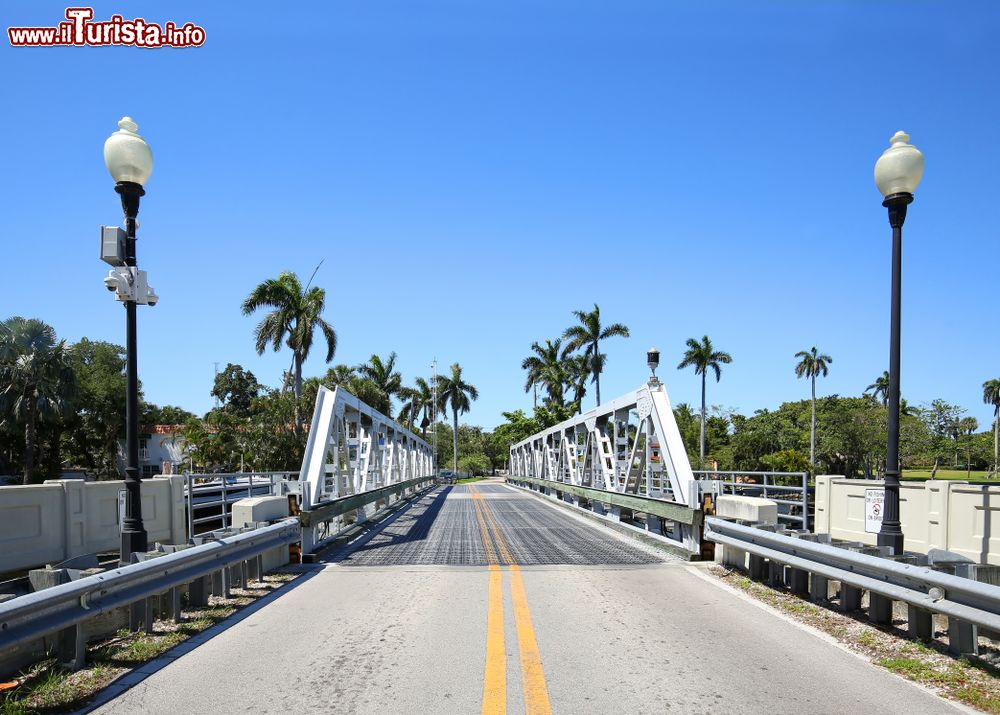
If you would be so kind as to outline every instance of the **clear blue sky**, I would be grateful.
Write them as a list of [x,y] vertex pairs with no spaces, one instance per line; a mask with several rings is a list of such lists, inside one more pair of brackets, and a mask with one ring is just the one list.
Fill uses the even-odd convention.
[[[162,299],[157,307],[140,309],[140,371],[148,400],[208,410],[214,361],[240,363],[273,386],[290,363],[288,351],[257,357],[250,337],[256,319],[241,317],[238,305],[256,282],[290,268],[305,278],[325,259],[316,281],[327,290],[327,316],[340,335],[336,362],[352,363],[396,350],[405,381],[458,360],[482,396],[466,419],[492,428],[505,410],[531,407],[519,365],[532,341],[557,336],[571,321],[570,310],[599,303],[606,320],[626,322],[633,338],[608,342],[602,393],[607,399],[645,380],[645,349],[656,344],[664,354],[662,374],[674,403],[700,399],[696,375],[674,370],[686,338],[706,334],[735,357],[708,401],[747,412],[808,396],[808,384],[793,377],[793,353],[814,345],[835,358],[821,393],[858,394],[887,367],[890,230],[872,176],[873,164],[896,130],[905,129],[926,156],[926,172],[905,226],[902,392],[912,404],[943,398],[967,407],[985,429],[992,415],[981,402],[981,382],[1000,376],[997,266],[1000,261],[997,221],[998,2],[731,2],[347,1],[262,3],[131,2],[96,3],[98,20],[116,13],[162,23],[192,21],[206,28],[207,42],[198,49],[16,48],[0,41],[5,93],[0,123],[4,147],[0,180],[5,269],[0,314],[42,317],[64,337],[124,341],[124,312],[100,284],[107,267],[97,259],[98,225],[120,221],[120,207],[102,160],[102,143],[123,114],[133,115],[154,151],[155,166],[140,213],[139,260]],[[56,25],[66,3],[5,2],[3,25]],[[318,348],[306,364],[307,376],[325,371]]]

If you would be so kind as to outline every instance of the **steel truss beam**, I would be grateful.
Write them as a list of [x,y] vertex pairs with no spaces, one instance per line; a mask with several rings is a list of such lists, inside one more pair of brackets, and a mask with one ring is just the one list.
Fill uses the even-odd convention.
[[422,477],[433,477],[433,462],[431,445],[401,425],[363,402],[339,386],[334,391],[320,385],[300,474],[301,508],[308,511],[325,502],[390,486]]
[[693,509],[700,509],[698,488],[676,423],[665,387],[661,384],[649,384],[529,437],[510,447],[511,475],[558,482],[623,494],[639,494],[682,504]]

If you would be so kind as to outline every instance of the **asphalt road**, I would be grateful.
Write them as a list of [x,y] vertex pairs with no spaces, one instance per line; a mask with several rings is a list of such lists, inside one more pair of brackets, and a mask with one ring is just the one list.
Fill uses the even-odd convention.
[[945,701],[861,660],[822,638],[725,589],[690,565],[670,560],[535,497],[501,485],[485,484],[438,489],[324,564],[310,568],[287,592],[194,648],[181,649],[132,677],[137,685],[96,711],[102,713],[532,713],[676,712],[681,713],[928,713],[961,711]]

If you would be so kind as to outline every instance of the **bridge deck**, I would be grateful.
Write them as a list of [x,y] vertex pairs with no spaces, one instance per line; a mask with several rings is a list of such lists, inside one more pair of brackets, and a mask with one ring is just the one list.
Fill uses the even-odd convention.
[[[581,565],[644,564],[661,562],[663,558],[650,551],[638,548],[625,538],[611,538],[576,517],[499,484],[479,484],[437,488],[382,528],[331,558],[346,565],[489,565],[487,545],[493,547],[494,563],[499,563],[500,539],[505,544],[515,563],[522,565]],[[480,517],[487,519],[480,507],[480,498],[488,500],[490,521],[480,522]]]
[[280,596],[248,611],[196,647],[184,646],[129,677],[134,687],[96,710],[101,713],[253,712],[258,713],[608,713],[612,712],[745,713],[930,713],[959,711],[953,705],[872,665],[718,584],[688,564],[658,558],[531,496],[500,484],[440,489],[326,564],[312,566]]

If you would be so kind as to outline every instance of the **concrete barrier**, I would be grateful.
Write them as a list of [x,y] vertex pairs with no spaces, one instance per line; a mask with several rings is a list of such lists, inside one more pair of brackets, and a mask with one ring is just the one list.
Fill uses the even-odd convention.
[[[731,495],[721,495],[715,498],[715,516],[737,519],[753,523],[763,522],[777,524],[778,518],[778,506],[776,502],[765,498]],[[747,552],[729,545],[715,544],[715,562],[732,567],[747,568]]]
[[[20,570],[56,563],[84,554],[117,551],[120,547],[120,532],[118,512],[119,491],[124,490],[124,481],[86,482],[79,480],[49,480],[40,485],[0,487],[0,572]],[[150,543],[183,543],[187,540],[183,476],[145,478],[142,483],[141,498],[144,523]]]
[[[289,503],[287,497],[279,496],[262,496],[243,499],[234,503],[232,507],[232,526],[238,528],[253,523],[275,521],[289,517]],[[265,573],[290,563],[289,547],[287,545],[262,553],[262,567]]]
[[[974,484],[948,480],[930,480],[919,482],[903,482],[900,487],[900,517],[907,550],[924,553],[934,548],[957,552],[977,563],[1000,564],[1000,485]],[[883,488],[884,482],[880,480],[849,479],[834,475],[816,476],[815,509],[815,532],[829,534],[833,538],[855,541],[875,545],[878,535],[865,532],[865,489]]]

